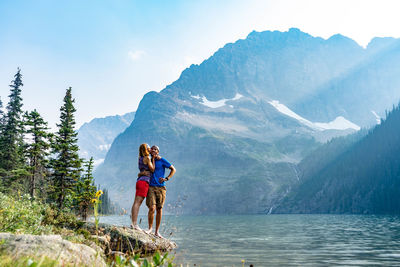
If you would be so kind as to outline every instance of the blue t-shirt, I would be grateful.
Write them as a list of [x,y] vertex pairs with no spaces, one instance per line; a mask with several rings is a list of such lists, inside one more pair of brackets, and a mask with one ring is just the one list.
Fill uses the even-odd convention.
[[159,183],[159,178],[165,178],[165,169],[170,167],[171,165],[166,159],[162,158],[159,160],[155,160],[155,170],[151,177],[150,182],[150,186],[160,187],[165,186],[165,182],[161,183]]

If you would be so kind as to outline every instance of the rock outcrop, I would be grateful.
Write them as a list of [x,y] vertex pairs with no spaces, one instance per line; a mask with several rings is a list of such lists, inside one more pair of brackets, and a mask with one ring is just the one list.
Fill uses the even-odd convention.
[[93,238],[97,239],[103,248],[106,254],[111,254],[116,252],[127,253],[139,253],[146,255],[159,251],[163,252],[175,249],[178,246],[173,242],[167,239],[157,237],[151,234],[147,234],[147,233],[126,227],[122,227],[105,224],[99,224],[99,229],[96,233],[95,223],[86,223],[83,227],[91,233]]
[[11,255],[16,258],[23,257],[41,258],[46,257],[50,259],[57,260],[60,266],[107,266],[104,259],[103,253],[100,248],[99,248],[94,245],[90,247],[86,245],[73,243],[64,239],[59,235],[19,235],[7,233],[0,233],[0,253]]
[[[22,234],[0,233],[0,255],[11,255],[16,259],[23,257],[28,257],[38,260],[45,257],[51,260],[56,260],[60,266],[107,266],[105,261],[106,257],[115,254],[124,254],[139,253],[145,256],[155,253],[156,251],[165,252],[175,249],[177,246],[174,242],[140,231],[128,228],[104,224],[99,224],[99,228],[97,231],[94,223],[87,223],[82,227],[92,236],[85,235],[90,245],[78,244],[65,240],[59,235],[34,235]],[[97,242],[89,241],[96,240]]]

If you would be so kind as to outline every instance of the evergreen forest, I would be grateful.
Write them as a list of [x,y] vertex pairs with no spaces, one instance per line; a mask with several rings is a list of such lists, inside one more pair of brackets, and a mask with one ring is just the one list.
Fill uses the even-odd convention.
[[[55,132],[51,132],[48,124],[36,109],[29,111],[24,110],[21,93],[23,89],[23,76],[19,68],[10,85],[9,100],[4,110],[2,101],[0,99],[0,193],[10,196],[18,196],[28,195],[33,200],[48,204],[54,209],[58,211],[73,213],[85,220],[93,209],[93,202],[97,189],[94,182],[93,171],[93,158],[87,161],[79,157],[78,152],[77,137],[75,117],[76,109],[74,105],[75,100],[72,95],[72,88],[67,88],[60,111],[60,119]],[[103,189],[104,194],[100,196],[99,214],[108,214],[117,212],[117,207],[111,202],[107,190]]]
[[368,131],[364,130],[352,135],[335,139],[320,147],[303,160],[299,165],[302,175],[299,182],[282,202],[275,209],[274,213],[324,213],[347,214],[400,214],[400,196],[398,192],[400,185],[400,160],[399,156],[400,148],[400,103],[389,112],[386,112],[386,118],[378,125]]

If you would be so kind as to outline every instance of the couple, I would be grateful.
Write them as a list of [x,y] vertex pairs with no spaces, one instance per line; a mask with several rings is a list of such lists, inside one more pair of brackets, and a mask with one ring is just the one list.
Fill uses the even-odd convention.
[[[137,220],[139,209],[145,197],[146,199],[146,204],[149,208],[148,215],[148,222],[149,228],[146,232],[150,234],[152,230],[155,210],[156,212],[156,224],[155,235],[162,238],[159,232],[159,228],[161,223],[162,213],[162,209],[165,201],[166,193],[165,181],[167,181],[175,174],[176,170],[167,160],[159,156],[159,148],[155,145],[150,148],[146,143],[139,146],[139,154],[138,165],[140,172],[137,179],[135,199],[132,208],[132,226],[134,229],[141,230],[137,224]],[[165,178],[165,169],[170,169],[169,175]]]

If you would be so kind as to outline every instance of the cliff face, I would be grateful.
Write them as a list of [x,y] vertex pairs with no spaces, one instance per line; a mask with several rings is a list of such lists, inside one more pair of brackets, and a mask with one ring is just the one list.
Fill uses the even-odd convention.
[[[127,207],[132,204],[137,171],[137,150],[141,143],[158,144],[162,155],[175,165],[178,171],[168,184],[168,201],[170,212],[201,213],[264,213],[287,193],[299,178],[296,164],[309,152],[333,136],[345,135],[362,127],[376,123],[376,117],[371,109],[378,115],[384,113],[384,109],[399,98],[400,93],[394,90],[366,91],[361,77],[367,75],[370,82],[374,81],[384,87],[394,82],[372,74],[364,66],[373,66],[379,60],[392,71],[389,77],[395,77],[400,65],[393,61],[384,59],[384,53],[390,53],[393,44],[374,45],[371,49],[364,49],[348,38],[338,35],[327,40],[313,37],[294,28],[287,32],[253,32],[247,38],[225,46],[200,65],[194,65],[182,72],[180,78],[159,93],[151,92],[143,97],[132,124],[114,140],[104,162],[95,173],[96,181],[109,189],[112,199]],[[359,75],[359,83],[354,83],[354,88],[342,81],[352,80],[355,74]],[[342,95],[333,94],[337,87],[340,92],[347,88],[353,93]],[[377,97],[382,97],[382,105],[373,106]],[[326,93],[330,98],[319,98]],[[361,94],[364,101],[358,101]],[[349,98],[341,103],[343,97]]]

